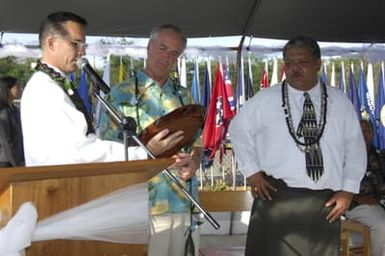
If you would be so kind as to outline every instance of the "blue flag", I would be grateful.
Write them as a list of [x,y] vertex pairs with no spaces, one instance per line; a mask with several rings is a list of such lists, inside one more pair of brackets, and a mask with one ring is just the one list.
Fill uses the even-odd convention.
[[199,75],[199,68],[198,61],[196,61],[194,65],[194,71],[193,76],[191,89],[191,93],[195,103],[199,103],[200,101],[200,92]]
[[344,64],[345,63],[341,62],[341,72],[340,79],[339,88],[342,92],[346,92],[345,74],[345,69]]
[[321,80],[326,84],[328,84],[327,74],[326,65],[327,64],[324,64],[322,70]]
[[211,86],[210,82],[208,66],[206,65],[204,76],[204,83],[202,88],[202,92],[201,105],[203,105],[206,109],[207,110],[208,108],[211,96]]
[[354,74],[352,68],[350,68],[349,81],[348,96],[353,105],[355,110],[357,114],[358,119],[361,120],[361,114],[360,105],[358,97],[357,89],[355,81]]
[[70,72],[69,75],[69,79],[73,84],[75,81],[75,72]]
[[80,77],[80,84],[78,90],[79,95],[83,101],[86,109],[91,115],[92,109],[92,108],[89,97],[89,92],[87,80],[86,74],[82,69]]
[[360,66],[359,74],[358,95],[360,106],[361,119],[369,120],[373,124],[375,123],[374,116],[373,108],[371,108],[369,102],[371,102],[370,96],[368,90],[365,78],[365,75],[363,71],[362,66]]
[[228,95],[228,101],[230,105],[231,110],[235,115],[236,111],[236,99],[234,96],[231,79],[230,76],[230,71],[229,66],[227,63],[224,69],[224,77],[226,89],[227,97]]
[[376,120],[375,124],[376,124],[373,130],[373,140],[372,142],[375,147],[379,150],[385,150],[385,120],[381,121],[381,111],[385,105],[384,76],[382,68],[380,70],[378,83],[378,87],[376,103],[375,108],[375,120]]

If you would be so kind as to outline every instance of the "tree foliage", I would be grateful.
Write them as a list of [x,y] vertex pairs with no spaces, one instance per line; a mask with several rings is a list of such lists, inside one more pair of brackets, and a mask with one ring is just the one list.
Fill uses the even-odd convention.
[[21,85],[25,85],[28,80],[32,74],[33,72],[31,65],[32,63],[36,62],[36,59],[18,59],[14,57],[6,57],[8,58],[4,58],[0,59],[0,77],[11,75],[17,78],[18,78],[19,81]]

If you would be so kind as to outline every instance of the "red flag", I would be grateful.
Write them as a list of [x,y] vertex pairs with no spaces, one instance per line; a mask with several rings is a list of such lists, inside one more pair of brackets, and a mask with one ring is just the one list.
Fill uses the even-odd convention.
[[266,69],[264,69],[262,75],[261,81],[260,84],[260,88],[268,88],[269,86],[268,76],[267,73]]
[[218,149],[226,135],[228,127],[230,121],[233,116],[233,112],[231,110],[226,91],[225,84],[219,64],[218,64],[216,73],[216,77],[212,94],[206,118],[205,125],[203,131],[202,138],[204,147],[211,150],[210,159],[214,158],[216,150]]

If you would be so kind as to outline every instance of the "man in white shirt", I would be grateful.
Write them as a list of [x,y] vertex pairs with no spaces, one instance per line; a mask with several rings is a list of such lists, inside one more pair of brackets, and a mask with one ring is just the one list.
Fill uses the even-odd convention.
[[360,181],[363,176],[366,165],[365,145],[356,114],[350,102],[342,92],[319,81],[318,75],[321,65],[320,48],[315,40],[305,37],[297,37],[290,40],[283,49],[283,55],[286,71],[286,79],[283,83],[261,91],[244,105],[231,123],[229,130],[240,169],[246,174],[254,199],[248,233],[246,248],[246,255],[284,256],[297,255],[338,255],[340,227],[340,217],[349,207],[353,194],[359,191]]
[[[24,91],[21,101],[21,117],[24,140],[26,166],[39,165],[68,164],[75,163],[117,161],[125,159],[124,145],[116,142],[100,140],[95,136],[91,116],[85,111],[84,104],[78,96],[76,89],[65,76],[77,68],[76,63],[78,59],[85,54],[85,40],[87,21],[83,18],[73,13],[65,12],[59,12],[48,15],[43,21],[40,28],[39,37],[42,53],[42,57],[37,66],[37,70],[29,80]],[[146,146],[155,156],[171,148],[183,139],[181,131],[170,134],[167,128],[152,138]],[[132,146],[129,150],[129,160],[147,158],[146,152],[142,149]]]

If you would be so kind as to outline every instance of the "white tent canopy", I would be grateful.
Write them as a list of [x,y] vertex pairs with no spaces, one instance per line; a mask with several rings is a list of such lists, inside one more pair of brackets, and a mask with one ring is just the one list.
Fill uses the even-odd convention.
[[[159,1],[133,0],[128,1],[122,0],[105,1],[101,0],[81,0],[54,1],[42,0],[35,1],[19,0],[2,0],[0,11],[0,31],[7,33],[38,33],[41,20],[50,13],[61,10],[71,11],[79,14],[87,19],[89,23],[87,30],[88,35],[130,37],[147,37],[152,27],[157,24],[172,23],[179,25],[189,38],[240,35],[261,38],[287,39],[297,35],[305,35],[313,37],[318,41],[339,42],[358,42],[366,44],[359,46],[331,47],[321,46],[323,56],[341,56],[346,57],[365,56],[372,61],[383,60],[384,47],[378,43],[385,43],[385,36],[381,24],[385,24],[385,15],[381,14],[385,7],[385,1],[379,0],[352,0],[348,1],[336,0],[311,1],[307,0],[244,0],[235,2],[231,0],[214,0],[210,1],[196,0],[192,1],[170,0]],[[145,51],[138,51],[138,47],[124,46],[102,45],[94,44],[88,50],[88,54],[93,55],[105,56],[109,53],[137,57],[142,57]],[[235,49],[231,50],[225,47],[189,47],[186,52],[188,57],[201,56],[217,56],[229,53],[235,55]],[[254,44],[249,48],[249,52],[263,57],[280,54],[283,45],[272,41],[262,45]],[[0,57],[12,54],[18,56],[35,56],[40,53],[35,49],[18,47],[6,48],[4,44],[0,51]],[[231,47],[238,47],[238,41]],[[244,47],[249,43],[246,39]],[[236,59],[231,57],[230,61]]]

